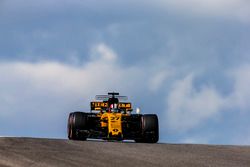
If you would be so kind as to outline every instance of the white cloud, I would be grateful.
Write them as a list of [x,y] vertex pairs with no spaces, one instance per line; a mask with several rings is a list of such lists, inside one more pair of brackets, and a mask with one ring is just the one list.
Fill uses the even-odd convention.
[[167,124],[169,128],[179,131],[183,131],[194,128],[205,120],[214,116],[221,110],[224,102],[223,98],[217,92],[214,88],[207,86],[202,87],[200,90],[195,89],[193,85],[193,74],[187,76],[182,80],[180,80],[174,83],[174,86],[169,95],[167,99]]
[[104,62],[102,61],[113,62],[117,59],[117,54],[111,49],[104,44],[102,44],[104,43],[100,44],[92,49],[92,58],[97,59],[97,60],[100,59],[99,61]]
[[228,100],[230,102],[228,102],[231,107],[235,107],[240,109],[240,111],[248,111],[250,107],[249,98],[250,100],[250,65],[242,65],[242,66],[229,72],[229,76],[233,78],[235,83],[234,86],[233,91],[231,95]]
[[[31,63],[22,62],[0,63],[0,69],[1,73],[6,77],[5,80],[15,80],[24,81],[32,85],[32,88],[45,89],[54,92],[62,93],[64,92],[79,93],[84,90],[99,89],[118,89],[123,87],[119,86],[121,82],[127,81],[127,78],[134,78],[129,81],[134,82],[138,81],[136,80],[138,74],[143,77],[144,75],[140,74],[141,72],[139,68],[133,67],[128,68],[124,69],[116,62],[117,55],[110,48],[103,44],[99,44],[93,48],[94,58],[89,62],[80,67],[76,67],[56,62],[40,62],[35,64]],[[127,82],[128,86],[132,86],[131,84]],[[8,74],[4,73],[8,70]]]
[[199,90],[194,86],[193,81],[195,76],[192,74],[187,75],[186,77],[173,83],[173,88],[170,92],[167,98],[167,102],[166,117],[167,119],[166,124],[169,129],[179,131],[187,131],[198,127],[204,122],[208,120],[217,118],[218,114],[221,114],[226,111],[234,111],[246,113],[249,112],[250,104],[249,105],[250,93],[250,65],[246,65],[230,70],[228,73],[229,79],[233,80],[233,88],[230,93],[223,97],[219,92],[219,91],[212,87],[207,85],[199,85],[202,86]]
[[149,81],[149,89],[154,92],[155,92],[161,88],[163,86],[164,82],[170,74],[169,74],[165,71],[161,71],[157,73],[152,76],[152,77]]

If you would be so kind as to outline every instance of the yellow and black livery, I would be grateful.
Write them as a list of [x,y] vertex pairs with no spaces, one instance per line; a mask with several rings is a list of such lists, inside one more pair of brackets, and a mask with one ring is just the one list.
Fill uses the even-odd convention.
[[158,142],[159,136],[158,118],[156,114],[132,114],[132,104],[129,102],[124,102],[128,98],[125,96],[119,96],[119,93],[112,92],[107,95],[96,95],[96,101],[90,102],[90,112],[73,112],[69,114],[68,121],[68,138],[71,140],[85,140],[88,138],[110,140],[134,140],[137,142],[155,143]]

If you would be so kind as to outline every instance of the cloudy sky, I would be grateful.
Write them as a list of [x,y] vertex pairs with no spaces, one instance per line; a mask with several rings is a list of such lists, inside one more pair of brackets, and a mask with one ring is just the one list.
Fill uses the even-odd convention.
[[160,121],[160,142],[177,143],[198,143],[250,145],[250,139],[250,39],[250,2],[243,0],[163,0],[149,1],[141,0],[133,1],[129,0],[125,1],[109,0],[105,1],[85,0],[25,0],[0,0],[0,136],[16,136],[66,138],[66,125],[69,112],[76,111],[89,111],[89,103],[96,94],[104,94],[110,91],[118,91],[123,95],[127,95],[132,102],[134,107],[140,107],[143,113],[157,113]]

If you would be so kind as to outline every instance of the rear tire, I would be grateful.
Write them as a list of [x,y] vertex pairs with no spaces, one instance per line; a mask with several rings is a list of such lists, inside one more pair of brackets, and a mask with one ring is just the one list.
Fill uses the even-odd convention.
[[159,139],[159,130],[158,119],[157,115],[153,114],[146,114],[141,116],[141,135],[138,139],[134,140],[137,142],[150,143],[157,143]]
[[68,134],[68,138],[71,140],[86,140],[87,136],[86,134],[80,133],[80,130],[88,130],[87,121],[88,123],[88,118],[87,113],[79,112],[74,112],[69,114],[68,123],[68,129],[67,127]]

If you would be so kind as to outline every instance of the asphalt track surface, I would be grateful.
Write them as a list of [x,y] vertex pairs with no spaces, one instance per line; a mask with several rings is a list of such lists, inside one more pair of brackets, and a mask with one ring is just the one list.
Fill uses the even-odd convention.
[[173,166],[184,167],[189,166],[193,167],[208,166],[206,167],[223,166],[228,167],[232,166],[237,167],[250,167],[250,146],[221,146],[201,145],[179,144],[147,144],[128,142],[87,141],[73,141],[61,139],[46,139],[24,138],[0,138],[0,166],[23,166],[21,167],[44,166],[48,167],[51,166],[65,167],[72,166],[108,166],[112,167],[121,166],[141,166],[145,167],[154,166]]

